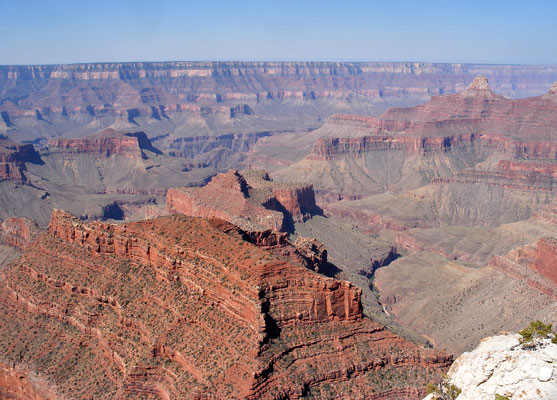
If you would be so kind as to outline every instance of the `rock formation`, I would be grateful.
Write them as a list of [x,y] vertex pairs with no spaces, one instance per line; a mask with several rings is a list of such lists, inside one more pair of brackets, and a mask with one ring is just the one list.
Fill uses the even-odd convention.
[[265,172],[247,170],[241,174],[237,171],[231,171],[216,176],[205,186],[201,188],[173,188],[168,191],[166,202],[168,212],[201,217],[217,217],[233,223],[248,231],[261,231],[268,230],[281,231],[287,229],[288,221],[301,220],[322,212],[315,204],[315,198],[311,185],[282,184],[272,181]]
[[493,400],[496,394],[513,399],[534,399],[547,400],[557,398],[557,344],[551,344],[547,339],[545,344],[533,350],[522,349],[519,344],[519,335],[513,335],[507,334],[484,339],[477,348],[458,357],[452,366],[448,374],[450,382],[460,388],[463,392],[458,396],[458,400]]
[[189,158],[194,150],[198,160],[209,163],[221,172],[233,168],[246,168],[245,157],[261,138],[272,136],[280,138],[287,132],[301,133],[320,127],[323,118],[335,113],[370,113],[376,116],[390,106],[412,106],[426,101],[432,96],[461,91],[479,73],[486,75],[497,92],[514,98],[538,95],[546,91],[557,78],[557,71],[552,66],[529,66],[409,63],[263,62],[156,62],[152,63],[100,63],[73,65],[1,66],[0,74],[0,133],[7,133],[13,140],[34,142],[43,145],[51,138],[84,136],[109,127],[123,131],[146,131],[162,151]]
[[531,268],[552,281],[557,285],[557,238],[546,237],[541,239],[537,244],[535,257],[530,264],[530,268]]
[[514,248],[508,254],[493,257],[489,263],[490,266],[525,282],[533,288],[557,300],[557,244],[554,237],[543,237],[534,245],[527,245]]
[[542,96],[515,100],[508,99],[493,92],[484,77],[477,77],[465,91],[456,94],[436,96],[423,105],[410,108],[394,108],[377,117],[340,114],[330,117],[322,128],[312,131],[292,145],[306,148],[306,157],[300,151],[289,165],[276,167],[273,173],[275,179],[285,181],[293,179],[314,185],[318,202],[327,216],[342,219],[353,227],[391,241],[402,257],[375,272],[372,278],[380,303],[393,318],[425,335],[433,342],[454,352],[469,350],[483,337],[520,327],[534,312],[538,318],[555,312],[554,251],[547,238],[556,237],[554,204],[557,173],[557,105],[554,88]]
[[244,240],[235,233],[218,229],[220,222],[177,215],[118,225],[96,222],[86,224],[61,211],[54,211],[49,227],[6,272],[0,284],[0,310],[4,317],[0,329],[1,357],[14,363],[27,365],[54,384],[58,393],[69,398],[136,398],[144,396],[169,399],[184,398],[245,398],[274,399],[307,396],[330,398],[349,395],[352,399],[410,399],[423,395],[424,384],[437,378],[451,360],[445,353],[421,348],[402,339],[362,315],[359,290],[349,283],[321,276],[292,259],[287,260]]
[[[351,93],[378,99],[399,97],[403,95],[426,96],[464,89],[464,84],[480,71],[491,76],[497,88],[509,94],[529,94],[546,89],[557,77],[555,68],[538,66],[497,66],[454,64],[408,63],[252,62],[156,62],[152,63],[131,63],[30,66],[3,66],[0,70],[0,81],[6,88],[16,84],[23,93],[32,94],[2,107],[8,113],[3,118],[15,118],[27,112],[36,118],[36,110],[46,117],[56,114],[70,116],[78,113],[91,114],[112,113],[145,108],[147,114],[161,117],[170,109],[197,103],[203,105],[234,101],[245,102],[281,99],[315,100],[344,97]],[[236,105],[229,112],[245,111],[243,106]],[[44,96],[49,90],[54,91],[48,99]],[[484,87],[478,82],[477,86],[481,91]],[[34,83],[32,92],[29,81]],[[56,84],[57,92],[51,89]],[[92,81],[96,87],[89,86]],[[59,82],[65,83],[61,88]]]
[[5,180],[9,180],[22,182],[26,181],[25,173],[25,162],[36,162],[39,157],[32,144],[18,144],[4,139],[0,139],[0,181]]

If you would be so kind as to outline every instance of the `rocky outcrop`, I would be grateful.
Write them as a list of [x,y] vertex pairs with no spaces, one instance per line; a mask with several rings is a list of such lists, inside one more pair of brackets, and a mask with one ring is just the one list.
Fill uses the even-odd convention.
[[26,179],[24,172],[26,170],[25,163],[28,162],[38,162],[40,158],[38,154],[35,150],[32,144],[20,144],[4,139],[0,139],[0,181],[4,180],[8,180],[24,182]]
[[460,388],[463,392],[458,396],[458,400],[493,400],[496,394],[514,399],[532,399],[549,400],[557,397],[557,344],[552,344],[548,340],[541,346],[533,350],[522,349],[519,343],[519,334],[507,334],[484,339],[476,349],[457,358],[451,368],[448,375],[450,382]]
[[215,227],[222,223],[176,215],[118,225],[95,222],[86,224],[61,211],[54,211],[49,227],[6,272],[0,284],[0,311],[4,317],[0,330],[1,357],[31,365],[57,387],[58,392],[68,398],[134,398],[152,396],[169,399],[223,398],[276,399],[306,396],[337,397],[347,393],[354,399],[410,399],[422,396],[424,383],[437,378],[452,359],[440,351],[420,348],[387,331],[380,325],[363,316],[359,290],[349,283],[320,276],[293,259],[287,260],[266,248],[253,245],[236,234]]
[[0,220],[0,243],[1,243],[23,250],[32,242],[39,233],[39,227],[33,220],[23,217],[10,217],[3,221]]
[[283,228],[284,215],[277,211],[264,207],[263,203],[267,204],[273,200],[268,197],[264,198],[262,202],[252,201],[244,178],[235,171],[224,174],[220,174],[215,177],[204,188],[172,188],[168,190],[166,201],[167,211],[171,213],[181,213],[186,215],[202,217],[214,217],[230,221],[247,230],[256,231],[272,230],[279,231]]
[[[259,170],[246,170],[242,172],[249,186],[257,191],[261,191],[271,193],[278,203],[278,211],[286,210],[290,217],[297,221],[302,221],[314,215],[320,215],[323,211],[316,205],[315,196],[312,185],[292,184],[287,184],[273,181],[265,171]],[[273,201],[267,201],[270,207],[276,206]]]
[[231,223],[217,218],[210,218],[209,221],[212,226],[228,234],[241,239],[257,246],[262,247],[281,257],[293,260],[295,262],[303,265],[307,268],[314,271],[326,274],[329,266],[326,247],[320,241],[315,238],[303,237],[299,236],[292,244],[289,240],[286,233],[269,230],[263,231],[246,231]]
[[48,143],[48,151],[51,153],[61,153],[67,155],[85,153],[100,156],[108,157],[112,155],[120,155],[132,158],[142,158],[142,153],[139,142],[140,140],[145,144],[150,143],[144,134],[140,137],[123,134],[112,129],[107,129],[99,133],[88,137],[75,139],[51,139]]
[[240,174],[237,170],[215,176],[207,185],[201,188],[173,188],[168,191],[166,203],[168,212],[201,217],[216,217],[233,223],[248,231],[262,231],[269,230],[280,231],[286,229],[289,221],[305,219],[322,211],[315,205],[315,199],[312,187],[307,185],[290,185],[274,183],[265,172],[248,170]]

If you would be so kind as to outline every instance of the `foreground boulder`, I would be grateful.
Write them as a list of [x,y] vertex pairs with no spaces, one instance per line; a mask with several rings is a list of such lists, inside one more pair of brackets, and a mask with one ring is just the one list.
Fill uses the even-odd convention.
[[[548,400],[557,398],[557,344],[551,343],[550,339],[546,339],[540,346],[526,350],[519,345],[519,334],[489,337],[483,340],[475,350],[462,354],[452,365],[448,375],[450,382],[462,390],[457,400],[493,400],[496,394],[513,399],[525,399]],[[428,396],[427,399],[431,399],[435,396]]]

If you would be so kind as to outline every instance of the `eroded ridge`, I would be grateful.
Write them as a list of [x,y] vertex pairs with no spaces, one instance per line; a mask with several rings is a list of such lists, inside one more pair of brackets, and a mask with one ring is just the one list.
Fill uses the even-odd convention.
[[0,284],[0,309],[6,321],[0,328],[1,356],[15,363],[27,365],[53,382],[58,392],[70,398],[162,399],[203,398],[295,398],[309,394],[324,398],[343,396],[358,399],[414,398],[422,394],[423,385],[437,376],[450,364],[451,358],[441,351],[420,348],[387,331],[380,325],[363,316],[359,290],[348,283],[321,276],[292,259],[252,244],[235,234],[227,233],[208,220],[183,216],[171,216],[119,225],[95,222],[86,224],[62,211],[54,211],[48,231],[41,234],[6,273]]

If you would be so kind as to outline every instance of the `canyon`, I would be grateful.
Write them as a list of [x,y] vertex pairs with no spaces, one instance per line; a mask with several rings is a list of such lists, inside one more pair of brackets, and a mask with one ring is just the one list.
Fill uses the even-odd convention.
[[[157,62],[151,63],[109,63],[32,66],[0,66],[0,132],[14,141],[44,145],[52,138],[72,138],[90,135],[107,128],[128,132],[144,131],[157,148],[169,154],[189,157],[193,155],[223,172],[229,168],[245,167],[248,163],[248,152],[262,139],[291,133],[300,134],[320,127],[334,113],[376,115],[393,106],[409,106],[426,102],[431,96],[462,91],[477,74],[485,74],[500,93],[513,98],[521,98],[544,93],[557,79],[557,68],[549,66],[526,66],[417,63],[249,62]],[[273,162],[283,162],[281,156]]]
[[170,157],[154,147],[143,132],[124,133],[111,129],[106,129],[93,135],[70,139],[51,139],[46,146],[35,150],[33,145],[6,144],[5,166],[6,178],[0,180],[0,219],[18,215],[31,218],[44,227],[48,223],[52,209],[57,207],[66,209],[85,219],[104,219],[111,218],[122,219],[127,215],[141,217],[148,206],[153,206],[164,200],[167,189],[176,186],[204,184],[214,173],[213,169],[190,159]]
[[534,319],[557,324],[557,204],[557,69],[549,66],[395,63],[244,62],[169,62],[24,66],[0,66],[0,304],[4,316],[0,325],[0,397],[51,399],[74,398],[246,398],[250,399],[321,398],[417,399],[423,397],[424,385],[440,377],[455,356],[474,348],[487,336],[519,329]]

